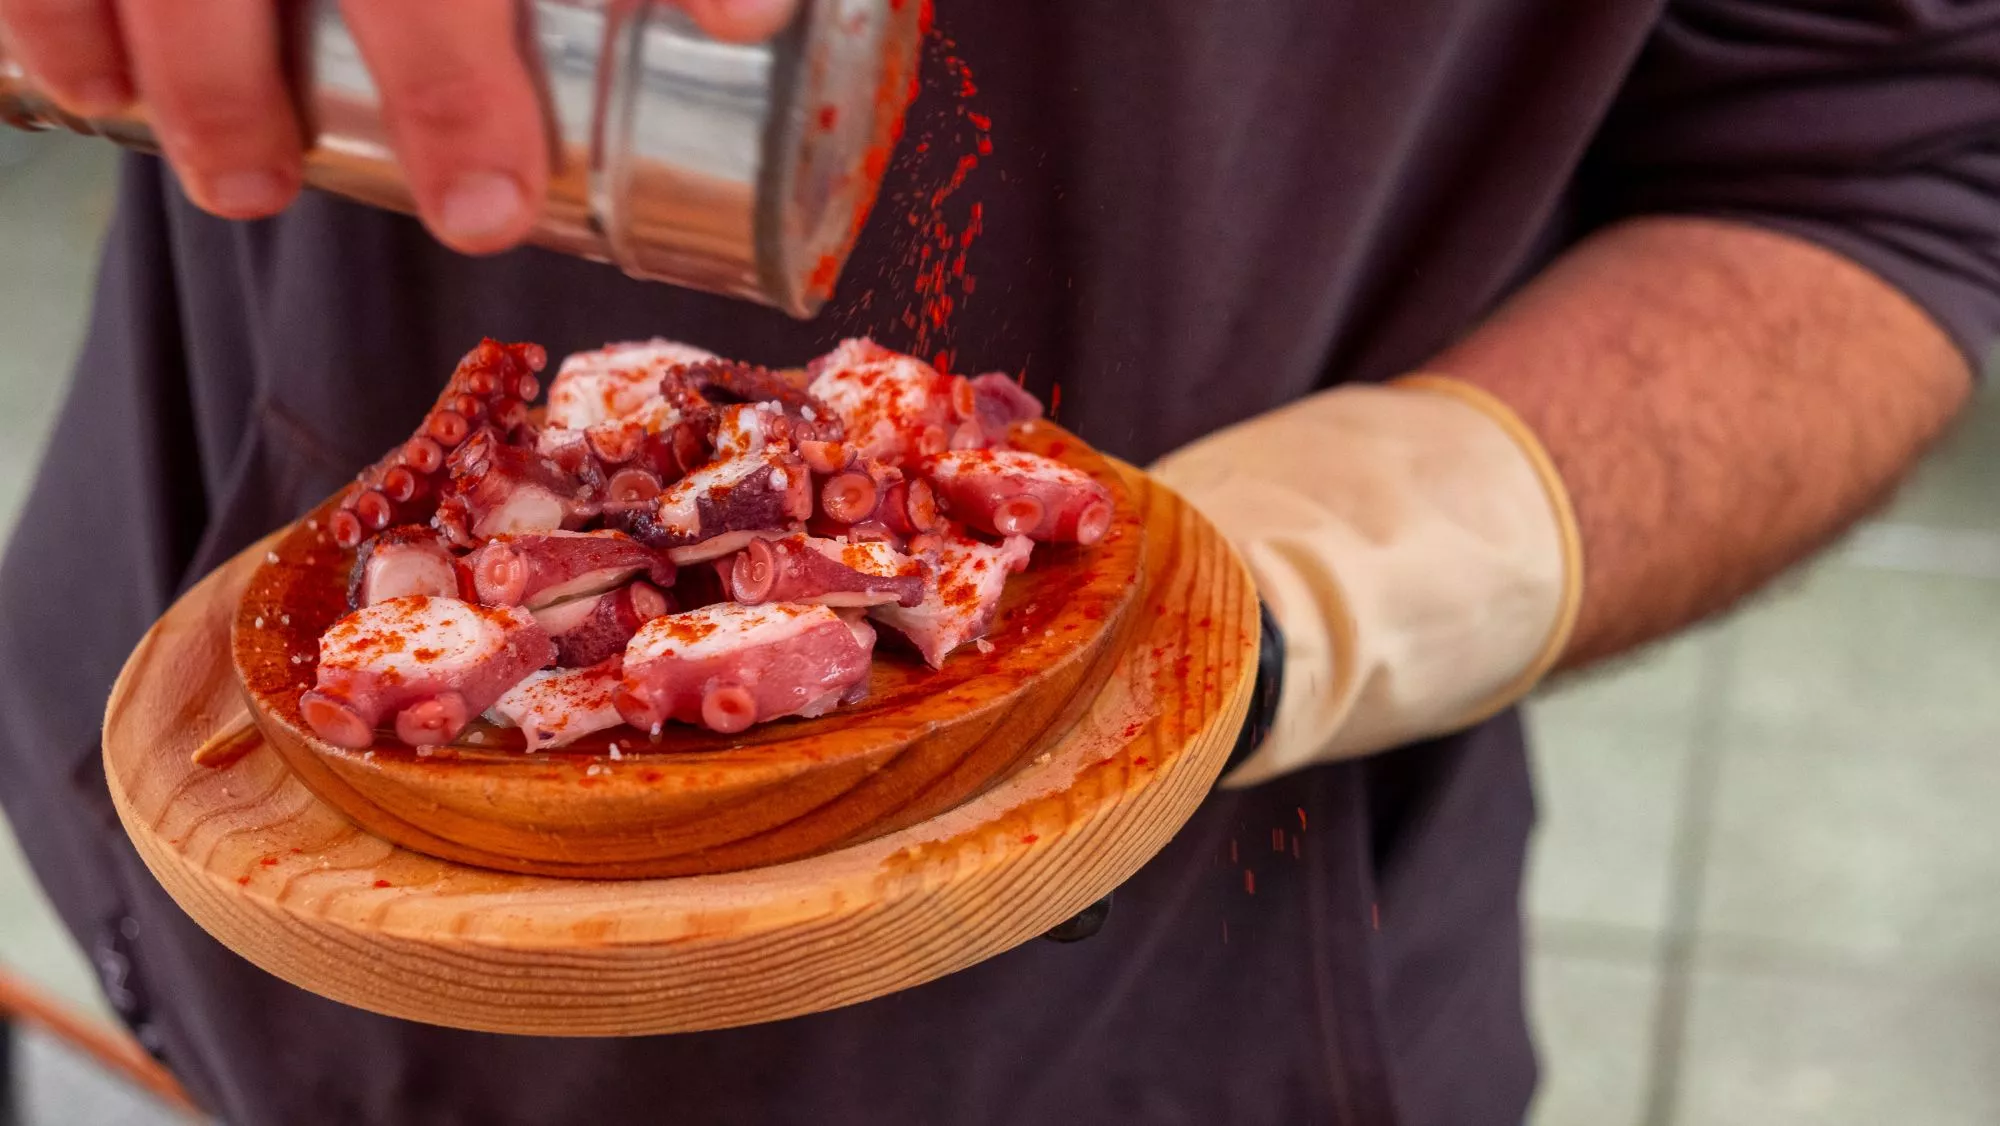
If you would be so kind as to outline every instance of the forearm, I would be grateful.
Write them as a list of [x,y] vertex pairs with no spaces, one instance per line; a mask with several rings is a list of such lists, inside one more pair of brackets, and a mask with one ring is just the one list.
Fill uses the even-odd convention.
[[1941,330],[1901,293],[1847,260],[1807,243],[1754,228],[1699,220],[1649,219],[1614,227],[1574,249],[1466,339],[1437,358],[1432,369],[1481,386],[1509,405],[1545,445],[1570,496],[1583,546],[1583,601],[1563,662],[1572,667],[1616,653],[1715,613],[1828,542],[1882,499],[1964,403],[1972,383],[1965,362]]

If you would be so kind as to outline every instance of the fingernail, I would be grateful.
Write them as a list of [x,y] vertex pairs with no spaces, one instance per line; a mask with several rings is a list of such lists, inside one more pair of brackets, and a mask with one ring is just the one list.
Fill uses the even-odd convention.
[[252,170],[218,174],[207,181],[209,201],[216,210],[234,215],[255,215],[268,214],[281,209],[286,200],[285,182],[277,175],[267,171]]
[[439,219],[443,234],[455,239],[476,240],[511,231],[521,220],[525,210],[525,196],[514,177],[501,173],[476,172],[463,175],[449,188],[443,200]]

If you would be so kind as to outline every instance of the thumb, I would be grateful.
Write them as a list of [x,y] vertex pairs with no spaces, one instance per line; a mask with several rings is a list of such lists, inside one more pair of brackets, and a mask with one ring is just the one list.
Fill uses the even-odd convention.
[[768,39],[783,29],[791,22],[799,7],[799,0],[675,0],[708,35],[721,40],[750,43]]

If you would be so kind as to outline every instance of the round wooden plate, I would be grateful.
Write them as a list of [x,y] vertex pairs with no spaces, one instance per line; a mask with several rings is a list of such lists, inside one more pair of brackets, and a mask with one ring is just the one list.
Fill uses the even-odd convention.
[[[1234,551],[1189,506],[1132,469],[1114,465],[1133,511],[1146,528],[1131,607],[1104,640],[1106,674],[1075,704],[1070,728],[984,791],[945,813],[858,844],[772,867],[679,878],[606,881],[523,875],[464,865],[400,847],[357,826],[303,784],[251,723],[232,663],[228,631],[241,592],[276,538],[251,549],[192,589],[150,630],[127,663],[109,702],[103,744],[111,795],[137,850],[168,892],[204,928],[249,960],[300,987],[373,1011],[447,1026],[535,1035],[616,1036],[703,1030],[778,1019],[863,1001],[959,970],[1041,934],[1121,884],[1180,829],[1217,778],[1249,703],[1259,634],[1255,590]],[[191,757],[234,747],[225,767],[196,766]]]
[[1119,474],[1105,458],[1055,426],[1022,427],[1016,442],[1091,474],[1113,492],[1116,514],[1106,538],[1089,548],[1041,545],[1028,571],[1011,577],[986,650],[964,646],[933,671],[885,629],[866,699],[815,720],[778,721],[730,736],[672,723],[656,738],[622,725],[551,753],[524,754],[520,732],[476,723],[456,744],[420,756],[387,734],[367,751],[340,747],[318,738],[300,714],[299,696],[314,684],[318,638],[347,608],[344,600],[353,553],[336,549],[324,524],[338,498],[282,535],[253,574],[232,625],[234,657],[262,734],[311,790],[362,826],[395,843],[447,859],[530,874],[616,878],[685,875],[768,866],[889,832],[952,808],[1061,736],[1106,672],[1107,645],[1135,592],[1146,533]]

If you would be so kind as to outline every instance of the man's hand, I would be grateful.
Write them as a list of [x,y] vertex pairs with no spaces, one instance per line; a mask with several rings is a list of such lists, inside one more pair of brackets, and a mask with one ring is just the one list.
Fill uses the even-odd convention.
[[[114,113],[136,102],[145,102],[164,153],[195,203],[214,214],[235,219],[266,218],[287,206],[301,188],[303,137],[281,71],[277,6],[274,0],[0,0],[0,39],[47,93],[67,111],[87,117]],[[548,148],[540,102],[518,45],[520,9],[515,0],[343,0],[342,10],[381,94],[389,133],[425,223],[441,241],[464,253],[492,253],[515,245],[530,232],[548,183]],[[788,24],[797,0],[678,0],[706,31],[717,38],[754,43]]]

